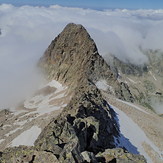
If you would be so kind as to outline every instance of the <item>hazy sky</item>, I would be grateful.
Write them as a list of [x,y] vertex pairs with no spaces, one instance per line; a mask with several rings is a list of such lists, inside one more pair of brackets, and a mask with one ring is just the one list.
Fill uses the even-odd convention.
[[137,9],[162,9],[163,7],[163,0],[0,0],[0,3],[9,3],[20,6],[21,5],[46,5],[44,6],[52,5],[56,4],[64,6],[78,7],[89,8],[99,9],[110,8],[118,8]]

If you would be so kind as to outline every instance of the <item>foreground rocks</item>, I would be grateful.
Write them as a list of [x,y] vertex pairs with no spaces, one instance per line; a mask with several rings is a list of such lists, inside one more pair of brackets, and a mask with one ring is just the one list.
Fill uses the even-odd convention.
[[3,163],[27,163],[27,162],[30,163],[54,163],[77,162],[83,162],[87,163],[91,162],[96,163],[100,162],[103,163],[115,163],[113,162],[120,163],[144,163],[146,162],[143,156],[130,154],[131,153],[126,152],[122,149],[108,149],[95,155],[93,154],[95,153],[86,151],[82,152],[80,157],[79,158],[74,160],[71,153],[68,155],[66,156],[68,157],[65,161],[64,157],[59,160],[57,158],[53,153],[45,151],[38,151],[34,149],[35,148],[20,146],[22,147],[17,148],[7,149],[3,152],[3,155],[1,152],[1,156],[0,161]]
[[18,147],[17,149],[17,147],[9,149],[7,149],[2,153],[0,158],[0,162],[5,163],[28,163],[26,162],[31,163],[36,163],[55,162],[57,163],[58,161],[55,155],[52,154],[48,152],[44,151],[37,151],[34,149],[30,147],[27,147],[22,146]]
[[131,102],[133,99],[126,85],[120,84],[104,60],[98,53],[95,43],[90,37],[85,28],[80,25],[70,24],[69,23],[63,31],[51,44],[40,61],[39,65],[47,75],[49,80],[55,79],[67,86],[72,97],[68,105],[63,110],[60,115],[52,119],[50,123],[45,127],[36,141],[34,147],[27,147],[23,146],[15,148],[8,148],[1,152],[0,161],[8,163],[11,162],[15,163],[20,162],[27,162],[31,163],[44,162],[48,163],[55,162],[80,162],[138,162],[142,163],[146,162],[143,156],[130,154],[122,149],[117,149],[114,140],[119,134],[119,127],[115,119],[115,113],[104,99],[100,91],[96,86],[96,82],[100,80],[105,80],[110,86],[110,88],[114,87],[114,91],[107,90],[112,94],[124,100],[126,95]]

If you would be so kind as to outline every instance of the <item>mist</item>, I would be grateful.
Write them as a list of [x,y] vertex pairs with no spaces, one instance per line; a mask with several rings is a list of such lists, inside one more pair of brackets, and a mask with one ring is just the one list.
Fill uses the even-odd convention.
[[0,42],[0,108],[5,108],[16,104],[30,94],[38,87],[42,80],[42,75],[36,67],[37,62],[53,39],[62,31],[66,24],[71,22],[84,25],[83,26],[87,29],[91,36],[95,41],[99,50],[99,52],[103,57],[107,59],[107,55],[112,54],[124,61],[129,61],[135,64],[141,64],[146,63],[147,59],[140,49],[158,49],[163,50],[162,41],[163,43],[163,10],[109,10],[99,11],[88,9],[63,7],[59,6],[39,7],[25,6],[17,7],[10,5],[2,4],[0,7],[0,30],[1,28]]

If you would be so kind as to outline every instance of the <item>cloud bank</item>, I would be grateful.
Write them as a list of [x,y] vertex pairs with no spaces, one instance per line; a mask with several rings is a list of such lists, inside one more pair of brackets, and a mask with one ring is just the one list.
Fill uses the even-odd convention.
[[7,107],[25,96],[35,87],[37,86],[40,80],[40,76],[35,67],[37,62],[44,52],[50,43],[62,30],[66,24],[72,22],[84,25],[96,43],[100,53],[106,59],[108,54],[113,54],[120,59],[125,61],[128,60],[134,63],[139,64],[146,62],[146,58],[140,49],[159,49],[163,50],[162,41],[163,43],[163,10],[111,10],[99,11],[88,9],[63,7],[59,6],[41,7],[24,6],[18,7],[10,5],[2,4],[0,7],[0,27],[1,31],[0,40],[0,108]]

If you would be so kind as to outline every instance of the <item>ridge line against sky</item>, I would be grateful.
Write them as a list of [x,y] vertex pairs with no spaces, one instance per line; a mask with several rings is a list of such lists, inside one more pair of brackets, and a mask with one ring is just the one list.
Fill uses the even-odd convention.
[[0,4],[7,3],[7,4],[11,4],[17,6],[28,5],[37,6],[41,6],[58,5],[70,7],[79,7],[83,8],[102,9],[116,9],[114,8],[127,9],[163,9],[163,0],[136,0],[138,1],[130,0],[33,0],[0,0]]

